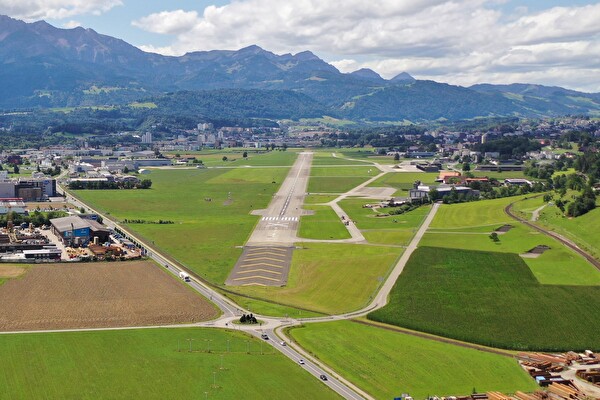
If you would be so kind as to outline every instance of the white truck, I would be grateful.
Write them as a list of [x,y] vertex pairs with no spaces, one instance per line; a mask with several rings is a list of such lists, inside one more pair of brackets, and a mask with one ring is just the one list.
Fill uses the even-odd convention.
[[179,277],[185,282],[190,282],[191,280],[189,274],[183,271],[182,270],[179,274]]

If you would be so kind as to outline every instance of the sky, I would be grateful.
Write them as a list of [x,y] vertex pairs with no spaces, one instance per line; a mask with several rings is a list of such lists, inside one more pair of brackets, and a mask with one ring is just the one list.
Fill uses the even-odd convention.
[[508,84],[517,82],[560,86],[587,92],[600,92],[600,1],[570,0],[232,0],[0,0],[0,13],[28,21],[45,20],[57,27],[68,28],[79,26],[93,29],[100,33],[120,38],[144,50],[169,55],[180,55],[190,51],[221,49],[238,49],[254,44],[277,54],[311,51],[343,72],[350,72],[362,68],[371,68],[387,79],[405,71],[417,78],[465,86],[480,83]]

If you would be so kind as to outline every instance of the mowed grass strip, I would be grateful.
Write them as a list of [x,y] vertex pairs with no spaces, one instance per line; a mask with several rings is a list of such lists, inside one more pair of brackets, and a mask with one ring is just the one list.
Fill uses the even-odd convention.
[[394,173],[388,173],[380,178],[369,184],[370,187],[390,187],[407,192],[408,190],[413,188],[415,181],[420,181],[424,184],[434,184],[439,174],[437,173],[413,172],[398,172]]
[[[237,398],[252,399],[278,398],[291,399],[338,399],[337,395],[296,364],[257,339],[239,332],[197,328],[159,329],[4,335],[0,335],[0,352],[2,359],[0,366],[0,397],[10,399],[200,399],[207,397],[229,399]],[[265,354],[261,355],[261,344]],[[188,352],[191,344],[193,352]]]
[[263,169],[241,168],[230,169],[154,170],[149,176],[153,183],[152,188],[147,190],[102,190],[74,191],[73,193],[92,206],[109,213],[118,220],[133,220],[140,219],[148,221],[170,220],[175,224],[129,224],[128,228],[142,236],[204,278],[215,284],[223,284],[233,266],[241,254],[241,249],[235,247],[245,243],[259,217],[249,214],[252,210],[266,208],[287,174],[288,168],[269,168],[267,175]]
[[277,302],[286,305],[315,311],[327,314],[334,314],[353,311],[366,305],[402,252],[401,248],[350,244],[320,243],[302,243],[303,248],[294,251],[288,283],[285,287],[259,287],[251,286],[232,289],[238,292]]
[[509,224],[515,221],[504,212],[504,208],[511,203],[525,197],[522,196],[518,197],[510,197],[488,200],[483,200],[465,203],[446,205],[442,205],[439,209],[431,225],[431,229],[450,229],[459,230],[464,229],[469,230],[474,227],[489,226],[496,229],[496,225]]
[[312,166],[310,173],[311,177],[343,177],[347,176],[354,177],[362,176],[365,177],[374,176],[378,174],[380,170],[374,167],[365,166],[347,167],[340,167],[336,166],[324,167]]
[[337,155],[337,157],[334,157],[332,152],[328,151],[329,152],[321,151],[314,152],[312,164],[313,166],[326,165],[368,165],[370,163],[353,160],[344,159],[342,155]]
[[[297,155],[294,151],[270,151],[238,148],[240,149],[212,150],[173,152],[169,154],[174,155],[178,154],[183,157],[194,157],[203,162],[204,166],[217,167],[233,167],[249,165],[252,166],[291,166],[295,160]],[[243,152],[247,152],[247,158],[243,157]],[[223,160],[223,157],[227,157],[227,160]]]
[[521,258],[515,254],[422,247],[414,252],[393,289],[388,306],[369,314],[369,319],[448,337],[495,347],[524,350],[539,350],[558,351],[600,348],[600,337],[597,333],[597,322],[600,317],[600,287],[541,285]]
[[339,193],[341,194],[349,191],[369,179],[369,176],[362,177],[340,176],[330,176],[326,177],[310,177],[308,187],[308,193]]
[[332,208],[328,206],[305,206],[304,209],[313,210],[315,214],[301,217],[300,221],[299,236],[308,239],[324,239],[328,240],[347,239],[351,237],[348,231]]
[[349,321],[341,321],[307,325],[289,330],[290,334],[298,343],[342,375],[376,398],[381,399],[390,399],[408,393],[415,398],[425,398],[429,395],[469,395],[475,387],[478,392],[497,391],[512,393],[518,390],[531,391],[536,390],[536,384],[519,366],[516,360],[507,357],[395,332],[372,326],[367,326]]

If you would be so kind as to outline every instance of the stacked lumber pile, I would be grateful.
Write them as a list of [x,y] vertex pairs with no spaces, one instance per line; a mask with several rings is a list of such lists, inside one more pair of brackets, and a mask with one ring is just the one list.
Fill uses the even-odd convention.
[[600,386],[600,369],[596,368],[597,369],[583,370],[577,370],[576,373],[577,376],[589,382]]
[[548,386],[549,393],[551,398],[561,400],[568,399],[579,400],[583,400],[587,397],[577,389],[571,385],[560,383],[554,382]]

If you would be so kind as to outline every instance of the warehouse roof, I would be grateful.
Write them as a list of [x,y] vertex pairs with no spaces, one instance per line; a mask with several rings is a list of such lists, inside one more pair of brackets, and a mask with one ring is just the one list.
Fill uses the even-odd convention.
[[51,219],[50,222],[55,229],[61,232],[65,232],[74,229],[80,229],[89,228],[90,226],[87,220],[83,220],[83,219],[77,216],[68,216],[66,217]]

